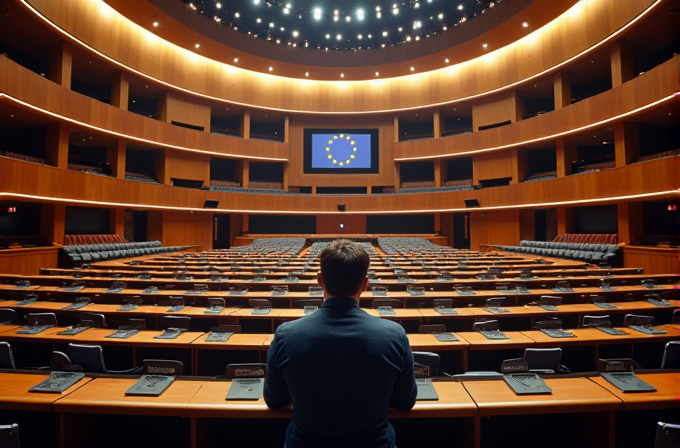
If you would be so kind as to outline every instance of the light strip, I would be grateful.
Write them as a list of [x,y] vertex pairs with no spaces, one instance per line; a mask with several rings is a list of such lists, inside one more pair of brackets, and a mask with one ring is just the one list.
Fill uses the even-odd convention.
[[231,157],[240,159],[273,161],[284,162],[290,161],[284,158],[272,158],[257,156],[249,156],[209,151],[195,149],[182,146],[169,144],[141,138],[102,128],[55,113],[23,101],[5,93],[0,93],[0,101],[4,98],[19,104],[23,106],[58,119],[62,120],[103,133],[128,140],[149,144],[155,147],[161,147],[202,154],[219,156],[224,157]]
[[[412,107],[366,111],[309,111],[267,107],[228,100],[194,91],[167,82],[151,76],[126,65],[102,53],[64,30],[51,21],[25,0],[20,0],[28,9],[54,29],[69,39],[121,68],[134,73],[142,77],[179,91],[211,100],[249,108],[287,113],[307,113],[321,115],[361,115],[420,110],[449,105],[483,97],[506,90],[525,83],[556,70],[565,65],[593,51],[621,34],[644,17],[664,0],[657,0],[641,13],[629,22],[601,41],[562,62],[529,77],[498,88],[477,94],[453,100]],[[210,59],[187,50],[169,41],[161,39],[167,43],[174,46],[178,49],[209,60],[216,64],[244,71],[259,76],[273,76],[236,67]],[[450,70],[452,66],[448,66],[433,71],[389,79],[402,79],[411,76],[421,76],[439,71]],[[119,12],[113,10],[120,16],[139,29],[159,39],[158,36],[124,17]],[[316,82],[309,79],[285,78],[302,82]],[[368,80],[361,81],[341,81],[345,83],[355,83],[372,82]],[[563,14],[571,13],[571,8]],[[335,81],[318,81],[333,83]],[[476,58],[465,62],[475,61]]]
[[[427,156],[395,158],[395,162],[419,160],[437,159],[456,156],[457,157],[467,155],[483,153],[504,149],[512,148],[525,145],[563,137],[575,134],[582,131],[605,125],[623,118],[640,113],[648,109],[680,97],[680,91],[666,97],[631,111],[593,123],[569,130],[546,136],[524,141],[482,149],[460,152]],[[428,142],[439,140],[442,139],[429,139]]]
[[486,207],[466,208],[431,209],[384,211],[353,211],[349,210],[344,212],[332,211],[301,211],[279,210],[258,210],[212,209],[150,205],[97,201],[50,197],[7,192],[0,192],[0,198],[36,200],[58,203],[101,206],[123,208],[161,210],[220,213],[253,214],[298,215],[346,215],[350,214],[359,215],[423,214],[462,212],[478,212],[535,208],[543,208],[589,204],[595,204],[607,202],[629,202],[637,200],[654,198],[680,196],[680,189],[659,192],[581,200],[550,202]]

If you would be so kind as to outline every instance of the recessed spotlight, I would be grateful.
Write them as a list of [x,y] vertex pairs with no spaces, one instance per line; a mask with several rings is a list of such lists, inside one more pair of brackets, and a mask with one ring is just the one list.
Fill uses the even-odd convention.
[[323,11],[319,8],[315,8],[313,12],[313,16],[315,20],[320,20],[322,12]]
[[325,38],[326,36],[326,39],[330,39],[330,34],[326,34]]
[[342,35],[338,34],[336,37],[337,40],[341,40],[342,39]]
[[200,46],[201,45],[197,43],[196,45],[195,43],[195,48],[199,48]]
[[463,10],[464,8],[462,4],[459,4],[457,9],[459,10]]
[[235,18],[239,18],[240,17],[240,13],[238,12],[237,11],[234,15]]
[[381,34],[385,37],[389,34],[387,33],[389,32],[385,31]]
[[306,72],[305,75],[307,78],[309,76],[309,72]]
[[379,72],[375,72],[375,75],[376,77],[379,76]]
[[299,35],[298,31],[293,31],[292,35],[295,37],[297,37]]
[[156,21],[154,21],[153,24],[154,27],[156,27],[160,24]]
[[349,22],[351,21],[351,16],[346,16],[346,21]]
[[397,4],[394,4],[392,9],[392,13],[396,15],[397,14],[399,13],[399,9]]
[[217,9],[221,9],[222,6],[221,3],[217,2],[219,3],[216,3],[216,7]]
[[270,24],[269,22],[269,27],[272,28],[274,28],[275,25],[272,21]]
[[415,70],[414,67],[410,67],[410,70],[413,71]]
[[445,58],[445,63],[449,63],[449,59],[447,58]]
[[269,71],[273,71],[273,67],[271,65],[268,69]]
[[443,13],[440,13],[438,16],[439,19],[443,19],[444,16]]
[[487,46],[487,43],[484,43],[483,45],[483,49],[484,47],[486,50]]
[[259,4],[259,1],[261,0],[254,0],[254,4]]
[[363,38],[362,34],[359,34],[358,37],[359,41],[360,40]]
[[523,22],[522,26],[526,28],[527,27],[529,26],[528,22]]
[[257,18],[256,21],[257,23],[261,23],[262,19],[261,21],[261,18]]
[[234,62],[238,62],[239,60],[239,59],[237,56],[235,59],[234,57]]
[[340,76],[342,78],[344,78],[344,73],[341,73]]
[[286,9],[285,7],[283,11],[284,13],[285,14],[289,14],[290,10],[287,6]]

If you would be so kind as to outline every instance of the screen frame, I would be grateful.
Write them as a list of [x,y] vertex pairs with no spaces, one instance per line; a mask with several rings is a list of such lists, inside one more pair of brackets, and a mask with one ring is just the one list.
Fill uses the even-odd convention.
[[[304,159],[303,174],[379,174],[380,169],[379,162],[379,129],[375,128],[304,128]],[[370,140],[371,160],[369,168],[316,168],[312,167],[312,134],[337,134],[339,133],[352,134],[370,135]]]

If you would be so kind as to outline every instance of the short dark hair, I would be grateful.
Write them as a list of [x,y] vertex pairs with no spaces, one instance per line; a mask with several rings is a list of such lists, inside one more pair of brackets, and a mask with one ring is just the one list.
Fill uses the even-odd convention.
[[330,296],[351,296],[358,292],[362,283],[366,277],[370,262],[370,258],[366,251],[358,244],[345,239],[340,239],[332,242],[320,252],[320,261],[321,271],[326,290]]

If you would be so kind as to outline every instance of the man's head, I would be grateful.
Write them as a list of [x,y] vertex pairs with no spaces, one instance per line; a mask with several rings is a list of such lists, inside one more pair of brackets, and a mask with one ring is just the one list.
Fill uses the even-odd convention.
[[363,248],[357,244],[348,240],[335,240],[320,252],[321,277],[320,282],[328,296],[334,297],[339,296],[350,297],[362,292],[366,286],[366,277],[370,261],[369,256]]

